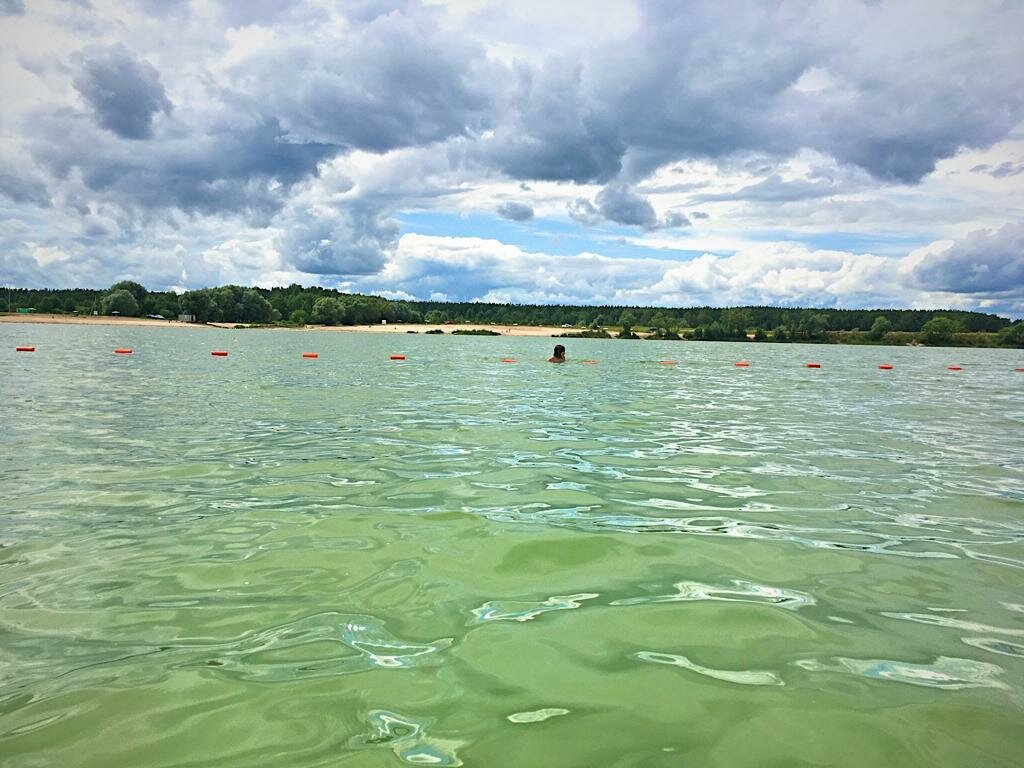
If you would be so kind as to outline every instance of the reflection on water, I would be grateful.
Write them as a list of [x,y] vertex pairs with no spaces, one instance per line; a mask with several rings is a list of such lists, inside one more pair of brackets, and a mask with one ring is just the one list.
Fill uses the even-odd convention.
[[[947,375],[947,349],[886,348],[895,370],[878,375],[876,348],[815,347],[821,370],[803,369],[807,349],[791,346],[572,340],[569,356],[600,364],[547,366],[548,340],[187,329],[6,326],[0,328],[0,744],[5,766],[332,765],[731,765],[792,764],[942,766],[1013,764],[1024,710],[1024,381],[1012,350],[956,350],[965,374]],[[10,351],[21,342],[37,345],[32,357]],[[132,346],[133,356],[113,356],[115,346]],[[799,730],[815,739],[777,739]]]

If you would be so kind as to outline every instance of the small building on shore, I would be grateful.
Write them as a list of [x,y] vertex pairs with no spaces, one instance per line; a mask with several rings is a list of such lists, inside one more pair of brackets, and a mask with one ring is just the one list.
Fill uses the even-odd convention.
[[192,323],[196,323],[197,319],[196,315],[192,314],[185,314],[183,313],[178,315],[178,320],[181,322]]

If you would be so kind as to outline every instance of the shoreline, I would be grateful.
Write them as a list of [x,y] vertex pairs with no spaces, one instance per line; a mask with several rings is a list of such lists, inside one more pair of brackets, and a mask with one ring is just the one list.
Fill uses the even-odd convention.
[[[454,330],[468,330],[481,329],[493,331],[503,336],[549,337],[580,330],[548,326],[495,325],[482,323],[432,324],[395,323],[386,325],[328,326],[308,325],[301,327],[260,327],[259,330],[309,331],[320,332],[347,332],[403,334],[411,330],[421,334],[431,330],[441,330],[448,336]],[[160,320],[147,318],[99,316],[78,316],[37,313],[27,314],[0,313],[0,323],[19,323],[28,324],[161,327],[172,327],[200,329],[233,329],[239,326],[248,328],[251,324],[241,323],[188,323],[175,320]]]

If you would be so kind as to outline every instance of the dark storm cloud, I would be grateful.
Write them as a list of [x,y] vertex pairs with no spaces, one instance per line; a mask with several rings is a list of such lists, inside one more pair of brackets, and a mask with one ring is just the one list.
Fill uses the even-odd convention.
[[984,230],[973,232],[946,250],[930,254],[913,269],[913,277],[923,289],[968,294],[998,294],[1024,295],[1024,224],[1008,224],[995,231]]
[[80,69],[73,82],[75,88],[91,108],[101,126],[126,139],[149,139],[153,136],[152,125],[154,116],[160,112],[170,113],[172,106],[166,95],[157,70],[148,63],[135,57],[123,45],[105,49],[89,49],[78,56]]
[[513,201],[507,201],[498,206],[497,211],[498,215],[509,220],[520,221],[528,220],[534,218],[534,209],[529,205],[524,203]]
[[392,13],[355,28],[330,47],[314,48],[304,38],[267,48],[235,72],[237,89],[263,108],[271,109],[291,134],[308,140],[335,144],[346,148],[382,152],[403,147],[423,145],[461,135],[485,125],[493,87],[478,71],[487,66],[482,49],[440,32],[423,20]]
[[321,213],[300,212],[292,218],[284,233],[277,241],[278,249],[295,268],[301,271],[321,275],[364,275],[376,273],[383,267],[386,253],[394,248],[399,234],[397,222],[383,217],[375,210],[357,206],[336,210],[329,217]]
[[34,159],[60,178],[77,169],[87,190],[95,197],[128,210],[164,210],[174,208],[190,213],[241,213],[253,219],[265,219],[278,211],[283,203],[289,186],[316,173],[319,161],[336,153],[338,148],[322,144],[293,142],[274,119],[251,124],[210,126],[204,133],[161,142],[142,153],[93,129],[84,117],[68,110],[47,116],[44,129],[30,145]]
[[51,200],[45,183],[39,178],[29,177],[12,170],[0,166],[0,194],[17,203],[29,203],[44,208],[51,206]]
[[569,216],[576,221],[586,226],[593,226],[605,221],[627,226],[635,226],[650,230],[665,228],[676,228],[690,226],[691,222],[683,212],[670,210],[660,221],[655,210],[648,200],[629,186],[622,184],[609,184],[601,190],[593,201],[580,196],[567,205]]
[[606,182],[622,172],[635,181],[663,163],[685,157],[721,158],[747,150],[785,158],[806,147],[860,167],[885,182],[915,183],[963,146],[987,146],[1001,138],[1024,117],[1024,62],[1018,48],[991,44],[983,38],[1024,23],[1021,7],[1008,5],[992,16],[989,29],[955,31],[956,44],[978,53],[968,58],[942,55],[945,30],[917,41],[918,47],[895,45],[883,55],[849,43],[847,24],[871,44],[895,33],[898,8],[889,23],[886,6],[871,10],[854,4],[833,9],[798,3],[640,3],[643,20],[634,37],[594,51],[579,63],[561,62],[519,74],[510,108],[488,144],[487,158],[511,177]]
[[595,200],[600,215],[610,221],[624,225],[637,226],[650,229],[657,226],[657,216],[653,207],[647,199],[625,186],[617,185],[609,185],[599,192]]
[[520,67],[514,78],[509,74],[511,91],[508,97],[510,107],[496,128],[493,138],[484,145],[482,152],[485,161],[517,179],[589,182],[606,182],[620,172],[626,147],[619,136],[613,123],[606,124],[588,95],[581,65],[575,62],[549,61],[536,71]]

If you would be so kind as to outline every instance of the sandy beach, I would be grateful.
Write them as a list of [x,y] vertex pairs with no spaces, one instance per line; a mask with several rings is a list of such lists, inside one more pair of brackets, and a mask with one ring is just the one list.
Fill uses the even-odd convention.
[[[282,328],[273,330],[304,331],[394,333],[405,333],[410,331],[422,333],[432,330],[442,330],[445,334],[457,330],[486,329],[507,336],[549,337],[579,330],[548,326],[491,325],[467,323],[463,324],[403,324],[340,326],[330,326],[308,325],[303,328]],[[181,327],[194,329],[231,328],[246,324],[224,323],[197,324],[180,322],[176,320],[158,320],[146,318],[124,317],[59,315],[38,313],[26,314],[8,314],[0,314],[0,323],[25,323],[124,326]]]

